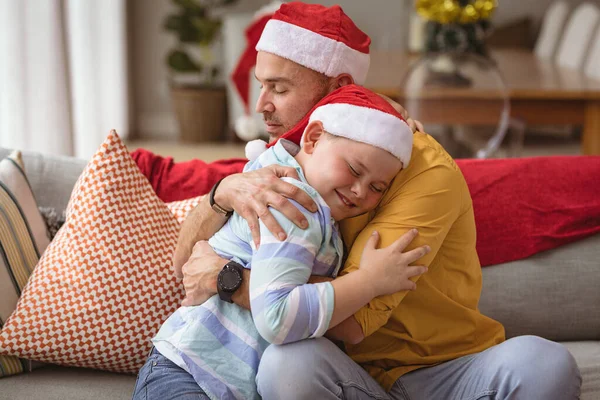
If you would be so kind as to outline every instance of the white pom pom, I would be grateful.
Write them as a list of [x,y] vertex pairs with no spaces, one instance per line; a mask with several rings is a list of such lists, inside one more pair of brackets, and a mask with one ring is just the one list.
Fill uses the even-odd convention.
[[247,143],[245,149],[245,155],[248,160],[253,161],[257,159],[267,148],[267,144],[264,140],[258,139],[257,140],[253,140]]
[[259,138],[259,129],[257,124],[251,116],[245,115],[236,120],[235,125],[235,132],[239,138],[245,141],[250,141]]

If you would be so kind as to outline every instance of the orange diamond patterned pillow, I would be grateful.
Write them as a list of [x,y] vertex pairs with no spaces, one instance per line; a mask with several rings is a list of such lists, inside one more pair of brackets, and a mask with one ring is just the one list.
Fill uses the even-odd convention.
[[21,296],[15,311],[7,321],[0,334],[0,353],[24,358],[71,366],[79,366],[135,374],[143,363],[151,346],[150,340],[163,322],[179,305],[184,293],[182,287],[171,274],[171,259],[179,229],[179,223],[168,208],[155,194],[150,184],[140,171],[116,133],[112,131],[91,160],[76,184],[68,206],[66,222],[41,258]]
[[204,196],[204,195],[189,199],[167,203],[168,207],[179,223],[183,223],[190,211],[196,207],[200,203]]

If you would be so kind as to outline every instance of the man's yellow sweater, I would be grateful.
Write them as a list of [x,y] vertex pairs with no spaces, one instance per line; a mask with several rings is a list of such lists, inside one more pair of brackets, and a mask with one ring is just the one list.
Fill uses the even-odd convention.
[[476,250],[476,231],[472,203],[468,188],[461,172],[453,160],[433,138],[423,133],[415,133],[412,156],[409,166],[398,174],[376,210],[370,213],[342,222],[341,229],[346,246],[351,249],[342,274],[358,269],[364,244],[375,229],[381,234],[380,247],[387,247],[411,228],[418,228],[419,234],[408,249],[428,244],[432,251],[415,264],[429,266],[429,271],[417,279],[417,290],[410,292],[402,292],[374,299],[354,315],[366,337],[360,344],[347,346],[348,354],[371,374],[387,391],[401,375],[420,368],[434,365],[466,355],[482,351],[505,340],[504,330],[501,324],[481,314],[478,309],[482,277],[480,265]]

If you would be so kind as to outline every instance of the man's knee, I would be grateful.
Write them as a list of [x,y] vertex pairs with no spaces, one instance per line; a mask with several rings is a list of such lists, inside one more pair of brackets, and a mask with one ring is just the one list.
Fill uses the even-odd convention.
[[501,352],[496,360],[498,370],[512,385],[527,388],[527,392],[533,389],[541,391],[540,395],[551,394],[556,394],[558,390],[568,395],[579,389],[581,382],[580,374],[575,360],[565,346],[536,336],[521,336],[509,340],[505,343],[506,351]]
[[285,398],[292,393],[299,398],[303,398],[302,392],[308,395],[323,374],[322,367],[326,364],[327,354],[338,349],[328,339],[319,338],[283,345],[270,345],[262,355],[256,379],[259,394],[265,398]]

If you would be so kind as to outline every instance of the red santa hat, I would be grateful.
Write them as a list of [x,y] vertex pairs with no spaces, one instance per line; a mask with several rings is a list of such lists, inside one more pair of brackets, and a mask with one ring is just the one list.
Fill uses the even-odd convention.
[[[302,146],[302,139],[307,126],[311,121],[320,121],[323,125],[323,129],[330,134],[371,145],[387,151],[402,161],[404,169],[408,166],[411,157],[413,141],[413,132],[401,115],[385,100],[375,93],[363,87],[356,85],[346,85],[334,91],[321,100],[294,128],[282,135],[279,139],[286,139]],[[275,145],[276,141],[269,144],[261,140],[256,140],[249,143],[246,147],[246,157],[253,161],[266,149]]]
[[258,128],[250,117],[249,92],[250,70],[255,65],[257,52],[263,51],[285,58],[330,77],[335,77],[345,73],[350,75],[356,84],[364,84],[370,63],[369,48],[371,41],[368,35],[360,30],[338,5],[327,7],[321,5],[293,2],[282,5],[270,16],[269,12],[276,4],[272,5],[263,11],[246,30],[247,48],[242,55],[232,76],[233,82],[237,89],[244,104],[246,115],[236,122],[235,132],[241,139],[249,140],[258,137]]

